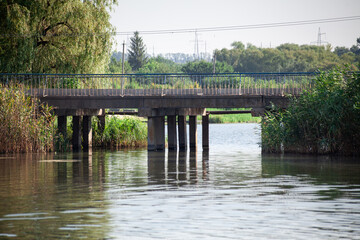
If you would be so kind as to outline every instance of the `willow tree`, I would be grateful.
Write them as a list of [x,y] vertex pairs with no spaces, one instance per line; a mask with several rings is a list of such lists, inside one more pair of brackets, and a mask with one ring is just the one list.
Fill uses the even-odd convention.
[[114,31],[109,21],[110,16],[108,11],[117,0],[69,0],[65,1],[59,0],[34,0],[30,1],[16,0],[9,0],[0,2],[0,72],[28,72],[51,73],[99,73],[104,71],[104,67],[108,63],[110,54],[112,39],[112,35]]

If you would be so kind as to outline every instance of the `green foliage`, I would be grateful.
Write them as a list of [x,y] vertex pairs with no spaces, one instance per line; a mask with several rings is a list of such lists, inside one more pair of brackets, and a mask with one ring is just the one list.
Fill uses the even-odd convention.
[[25,96],[25,89],[21,86],[12,86],[5,88],[4,86],[0,86],[0,153],[29,152],[43,152],[52,150],[54,134],[54,117],[51,113],[50,108],[44,105],[40,105],[39,100]]
[[134,32],[134,36],[130,38],[130,48],[128,51],[128,61],[134,71],[136,71],[140,68],[145,65],[147,61],[146,52],[146,48],[141,37],[140,37],[138,31]]
[[287,152],[318,153],[359,154],[360,138],[360,77],[359,73],[350,73],[346,70],[335,70],[327,72],[322,72],[318,77],[314,88],[304,93],[297,98],[293,98],[290,106],[285,112],[276,110],[267,114],[267,115],[262,121],[262,142],[263,150],[267,152],[279,152],[283,150]]
[[176,73],[180,72],[180,65],[177,64],[160,56],[159,56],[155,58],[152,58],[142,67],[138,70],[138,73]]
[[0,72],[51,73],[97,73],[104,72],[104,68],[109,60],[111,45],[111,37],[113,30],[109,21],[110,17],[108,10],[117,0],[91,0],[87,1],[75,0],[62,1],[58,0],[45,1],[39,0],[28,1],[16,0],[12,1],[1,1],[0,6],[0,30],[2,34],[0,36]]
[[317,71],[318,69],[329,70],[338,65],[350,65],[353,70],[356,70],[359,64],[359,45],[354,46],[350,49],[342,47],[337,47],[333,53],[330,46],[331,45],[325,46],[301,45],[285,43],[275,48],[258,48],[248,43],[246,49],[244,44],[240,42],[234,42],[232,45],[233,49],[223,49],[215,51],[216,59],[219,61],[224,62],[233,67],[234,71],[239,72],[302,72]]
[[[111,74],[121,74],[122,72],[122,62],[121,58],[119,61],[115,59],[117,58],[112,57],[109,64],[108,68],[108,72]],[[132,73],[132,69],[128,61],[125,61],[124,64],[124,72],[125,74],[130,73]]]
[[[200,60],[202,61],[198,61],[190,62],[182,66],[181,70],[185,73],[192,74],[211,73],[213,73],[213,63],[204,61],[205,60]],[[215,66],[215,71],[218,73],[230,73],[234,72],[234,70],[231,66],[224,62],[217,62]]]
[[131,117],[120,118],[107,116],[106,119],[105,128],[103,133],[101,133],[98,123],[95,119],[92,124],[93,130],[93,146],[98,147],[118,148],[129,147],[134,147],[145,146],[147,142],[147,130],[146,123],[142,122],[139,118]]

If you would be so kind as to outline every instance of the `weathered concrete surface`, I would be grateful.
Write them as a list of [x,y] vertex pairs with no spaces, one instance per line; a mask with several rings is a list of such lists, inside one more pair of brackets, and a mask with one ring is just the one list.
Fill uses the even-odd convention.
[[189,116],[189,141],[190,149],[192,150],[196,150],[197,148],[197,116]]
[[[103,109],[71,109],[55,108],[54,111],[55,115],[60,116],[104,116],[105,114],[105,110]],[[56,107],[55,105],[54,107]]]
[[56,96],[52,96],[40,97],[41,102],[46,103],[58,110],[63,109],[67,109],[66,111],[73,109],[93,109],[116,108],[128,108],[151,109],[160,108],[164,109],[169,108],[238,108],[263,108],[271,105],[271,102],[280,107],[286,107],[289,102],[289,98],[282,96],[245,95],[215,96],[201,96],[189,95],[187,96],[128,96],[124,97],[118,96],[68,96],[64,97]]
[[203,150],[208,150],[209,148],[209,114],[205,114],[207,115],[202,116],[202,144]]
[[162,116],[158,116],[154,117],[148,117],[148,151],[164,150],[165,148],[165,124],[164,117]]
[[169,116],[173,116],[180,115],[184,116],[193,115],[202,115],[206,114],[206,112],[205,108],[140,108],[138,111],[138,116],[142,117]]
[[168,117],[167,115],[167,119],[168,135],[168,149],[171,150],[177,150],[177,135],[176,120],[176,116],[174,115],[169,115]]
[[186,120],[186,116],[183,116],[179,115],[178,118],[178,128],[179,146],[179,150],[183,151],[187,149],[187,129]]

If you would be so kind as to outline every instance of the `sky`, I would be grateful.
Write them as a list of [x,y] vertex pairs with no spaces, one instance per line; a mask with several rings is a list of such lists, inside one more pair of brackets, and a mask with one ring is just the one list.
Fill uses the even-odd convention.
[[[111,22],[118,33],[115,38],[114,50],[121,51],[123,41],[128,48],[130,37],[134,31],[139,31],[147,48],[148,54],[153,55],[172,53],[185,53],[192,54],[197,52],[197,45],[199,52],[212,53],[215,49],[230,48],[233,41],[240,41],[245,44],[250,43],[258,47],[276,47],[283,43],[310,44],[316,44],[320,28],[322,44],[330,43],[332,47],[341,46],[350,47],[356,43],[356,39],[360,36],[360,17],[356,20],[265,28],[252,28],[224,31],[216,31],[202,32],[202,28],[255,25],[263,24],[282,23],[346,17],[360,16],[360,0],[176,0],[118,0],[118,4],[111,12]],[[142,34],[142,31],[167,30],[176,30],[179,29],[191,29],[192,31],[184,33],[152,34]]]

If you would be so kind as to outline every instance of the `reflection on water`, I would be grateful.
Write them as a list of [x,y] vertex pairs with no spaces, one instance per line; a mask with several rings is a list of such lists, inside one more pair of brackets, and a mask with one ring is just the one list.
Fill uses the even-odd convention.
[[210,152],[148,152],[144,150],[135,150],[56,154],[0,155],[0,238],[19,239],[48,239],[61,238],[78,239],[82,238],[99,239],[240,239],[287,239],[291,238],[306,239],[356,239],[360,234],[360,168],[359,159],[336,159],[327,157],[262,155],[258,144],[260,136],[259,126],[255,124],[228,124],[224,125],[210,125]]

